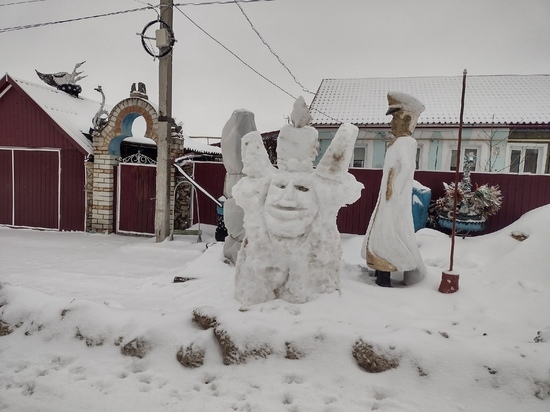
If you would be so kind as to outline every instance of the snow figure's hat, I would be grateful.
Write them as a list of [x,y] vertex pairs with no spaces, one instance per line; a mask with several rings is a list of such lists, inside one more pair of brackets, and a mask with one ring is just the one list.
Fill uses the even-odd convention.
[[387,96],[389,107],[385,115],[389,115],[401,110],[416,114],[418,116],[425,110],[425,106],[416,98],[408,94],[402,92],[390,91]]
[[282,127],[277,140],[277,163],[280,170],[295,172],[309,172],[313,170],[312,164],[317,155],[319,145],[318,138],[318,131],[309,125],[312,119],[304,99],[301,96],[295,101],[291,117],[292,124],[288,124]]

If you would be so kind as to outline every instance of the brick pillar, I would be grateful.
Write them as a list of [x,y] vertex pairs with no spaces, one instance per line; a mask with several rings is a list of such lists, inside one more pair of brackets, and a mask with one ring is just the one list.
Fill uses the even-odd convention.
[[93,192],[93,181],[94,163],[89,161],[85,162],[86,184],[85,190],[86,202],[86,226],[85,230],[89,233],[92,229],[92,214]]
[[112,233],[114,230],[114,215],[113,211],[114,205],[114,166],[118,165],[118,160],[114,157],[108,154],[96,154],[94,161],[94,170],[93,174],[94,184],[92,204],[92,231],[103,233]]

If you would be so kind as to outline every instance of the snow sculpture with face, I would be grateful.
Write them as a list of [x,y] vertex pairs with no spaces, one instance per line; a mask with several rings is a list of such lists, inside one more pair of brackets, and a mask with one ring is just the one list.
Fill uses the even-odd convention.
[[292,124],[285,125],[278,136],[277,155],[278,168],[272,167],[259,132],[250,132],[242,138],[242,156],[244,177],[233,187],[233,195],[237,204],[244,210],[245,239],[238,255],[236,265],[235,296],[242,304],[249,305],[280,298],[293,303],[302,303],[315,298],[320,293],[329,293],[340,289],[341,239],[336,224],[337,213],[342,206],[355,202],[359,197],[363,186],[347,171],[358,131],[357,127],[343,123],[316,169],[312,166],[318,150],[318,132],[309,125],[311,117],[303,98],[298,98],[291,116]]

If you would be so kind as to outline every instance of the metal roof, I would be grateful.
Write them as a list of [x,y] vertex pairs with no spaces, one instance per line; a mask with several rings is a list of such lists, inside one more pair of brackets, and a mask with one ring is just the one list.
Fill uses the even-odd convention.
[[78,144],[89,153],[93,153],[93,146],[83,133],[89,133],[89,129],[93,126],[91,122],[94,116],[100,108],[100,103],[89,99],[80,97],[76,98],[54,88],[46,85],[41,85],[8,76],[14,81],[70,136]]
[[[451,125],[459,123],[462,83],[463,76],[444,77],[369,78],[343,79],[323,79],[310,107],[314,126],[339,124],[347,122],[359,125],[387,125],[391,118],[385,115],[388,106],[387,95],[388,91],[398,91],[410,94],[417,98],[426,106],[426,110],[420,115],[418,125]],[[473,75],[466,78],[464,117],[464,124],[488,124],[503,125],[507,124],[550,125],[550,75]]]
[[192,138],[188,136],[184,135],[184,148],[192,152],[218,155],[222,155],[221,147],[213,146],[203,143]]

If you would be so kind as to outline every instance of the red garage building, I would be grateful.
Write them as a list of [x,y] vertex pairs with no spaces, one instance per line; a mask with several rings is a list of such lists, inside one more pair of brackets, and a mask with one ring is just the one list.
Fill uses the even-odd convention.
[[85,231],[86,227],[86,160],[93,151],[92,143],[88,137],[91,120],[99,109],[100,103],[79,97],[75,97],[46,85],[40,85],[16,79],[6,74],[0,80],[0,225],[49,229]]

